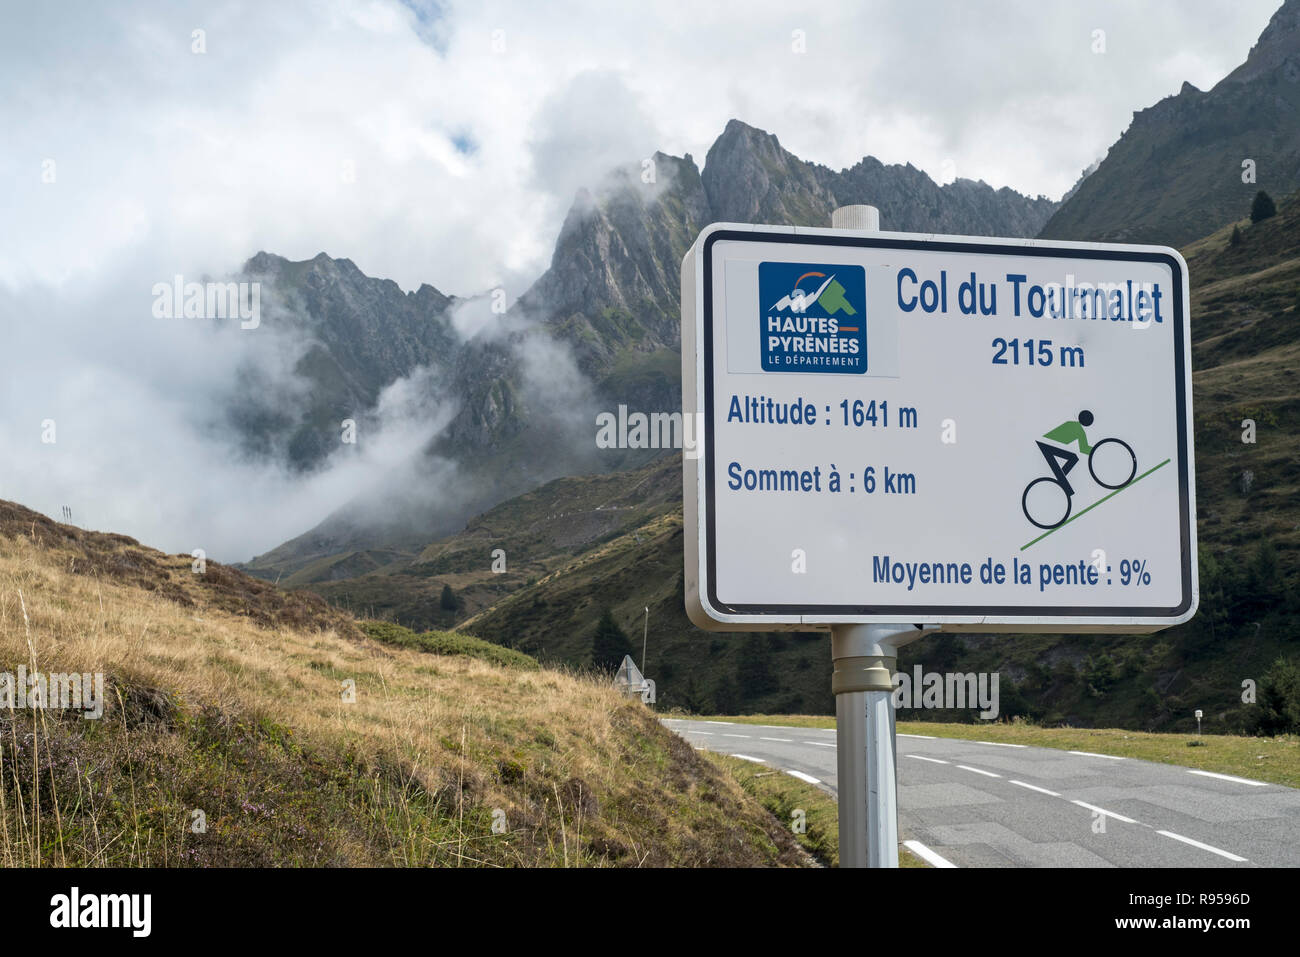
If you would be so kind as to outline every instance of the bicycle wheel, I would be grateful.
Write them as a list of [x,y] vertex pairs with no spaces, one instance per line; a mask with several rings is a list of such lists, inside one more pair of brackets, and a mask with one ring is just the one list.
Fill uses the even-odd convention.
[[[1060,482],[1054,478],[1046,476],[1030,482],[1026,487],[1022,495],[1022,510],[1030,523],[1041,529],[1049,530],[1059,527],[1069,518],[1072,505],[1072,499]],[[1056,487],[1060,493],[1059,497],[1064,499],[1064,511],[1057,520],[1051,523],[1040,522],[1031,512],[1030,499],[1031,492],[1035,487],[1044,482]],[[1041,515],[1046,512],[1049,519],[1061,510],[1059,505],[1054,506],[1052,500],[1055,496],[1050,496],[1045,500],[1041,492],[1047,490],[1041,490],[1034,507],[1035,511]]]
[[[1117,438],[1106,438],[1095,444],[1089,454],[1088,460],[1089,472],[1095,482],[1102,487],[1110,489],[1119,489],[1130,483],[1136,474],[1137,464],[1136,457],[1132,449],[1128,444]],[[1112,443],[1128,454],[1128,471],[1125,479],[1113,484],[1103,480],[1098,475],[1095,466],[1094,458],[1102,447]],[[1123,470],[1123,456],[1117,458],[1112,454],[1115,459],[1115,465],[1103,468],[1103,472],[1114,468]],[[1113,479],[1121,472],[1106,476]]]

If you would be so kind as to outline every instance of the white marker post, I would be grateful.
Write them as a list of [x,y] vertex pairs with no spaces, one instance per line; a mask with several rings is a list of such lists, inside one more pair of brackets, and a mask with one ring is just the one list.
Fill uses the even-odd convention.
[[872,206],[836,209],[829,229],[715,222],[702,231],[682,262],[682,363],[684,518],[686,610],[694,625],[715,632],[830,630],[837,720],[841,866],[898,866],[893,676],[899,647],[930,632],[1149,633],[1190,620],[1198,605],[1187,264],[1166,247],[881,232]]

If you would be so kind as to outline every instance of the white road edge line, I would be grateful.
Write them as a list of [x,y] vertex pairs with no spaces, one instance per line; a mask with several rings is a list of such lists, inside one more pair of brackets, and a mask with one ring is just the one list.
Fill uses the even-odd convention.
[[899,732],[896,737],[904,737],[930,740],[934,740],[936,736],[903,733]]
[[787,774],[797,779],[813,785],[821,784],[820,780],[812,776],[796,770],[784,769]]
[[766,737],[760,736],[759,740],[784,743],[793,743],[793,739],[789,739],[773,737]]
[[810,745],[826,747],[836,747],[836,744],[829,744],[824,742],[808,741],[801,742]]
[[996,773],[979,769],[964,765],[957,765],[956,767],[969,771],[986,776],[996,778],[1001,778],[1002,776]]
[[756,763],[766,763],[765,759],[737,753],[734,753],[729,756],[736,758]]
[[907,840],[902,843],[908,849],[935,868],[956,868],[957,866],[916,840]]
[[949,761],[915,754],[904,754],[903,756],[938,764],[949,764]]
[[1019,744],[997,742],[985,741],[976,741],[975,743],[992,746],[996,746],[1014,748],[1027,748],[1027,745]]
[[1069,750],[1067,753],[1076,755],[1100,758],[1112,760],[1126,760],[1123,756],[1108,755],[1090,752],[1074,750]]
[[1215,847],[1169,831],[1160,830],[1156,833],[1218,855],[1236,862],[1248,862],[1246,858],[1231,853]]
[[1053,797],[1060,797],[1060,793],[1014,779],[1010,779],[1009,783]]
[[1136,824],[1140,823],[1133,819],[1084,802],[1080,800],[1071,800],[1072,803],[1094,812],[1127,823]]
[[1200,770],[1189,769],[1189,773],[1223,780],[1253,786],[1267,786],[1267,782],[1262,782],[1238,777],[1224,774]]

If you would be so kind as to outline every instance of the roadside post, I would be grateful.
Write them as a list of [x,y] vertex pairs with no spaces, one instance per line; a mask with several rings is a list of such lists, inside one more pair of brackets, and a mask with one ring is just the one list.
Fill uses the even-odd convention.
[[1198,605],[1187,270],[1178,252],[1162,247],[881,232],[876,208],[850,205],[832,213],[832,229],[719,223],[704,228],[682,262],[683,477],[686,609],[695,626],[712,631],[830,631],[836,709],[840,866],[898,867],[898,819],[894,675],[899,648],[936,632],[1149,633],[1190,620]]

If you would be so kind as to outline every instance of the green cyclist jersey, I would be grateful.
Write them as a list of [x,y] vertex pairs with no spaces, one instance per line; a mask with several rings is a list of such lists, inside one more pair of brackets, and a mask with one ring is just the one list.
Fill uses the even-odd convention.
[[1077,440],[1080,452],[1086,455],[1091,452],[1091,447],[1088,443],[1084,428],[1078,421],[1072,420],[1063,423],[1044,435],[1044,437],[1068,446]]

